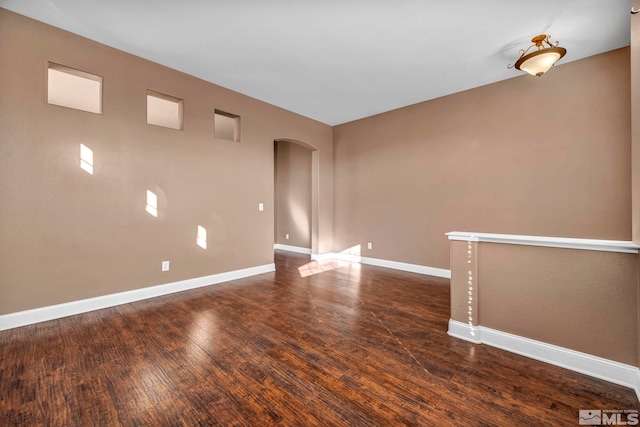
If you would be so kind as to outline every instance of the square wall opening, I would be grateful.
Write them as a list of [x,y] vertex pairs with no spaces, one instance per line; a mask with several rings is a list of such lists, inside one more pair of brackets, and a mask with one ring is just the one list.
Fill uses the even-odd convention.
[[179,130],[183,130],[183,100],[178,98],[167,95],[150,90],[147,90],[147,123],[153,125]]
[[241,133],[240,116],[222,111],[216,109],[214,119],[214,133],[216,138],[219,138],[229,140],[236,142],[240,142],[241,138]]
[[102,114],[102,86],[103,78],[99,76],[58,64],[49,61],[48,69],[47,102],[50,104],[79,110],[98,114]]

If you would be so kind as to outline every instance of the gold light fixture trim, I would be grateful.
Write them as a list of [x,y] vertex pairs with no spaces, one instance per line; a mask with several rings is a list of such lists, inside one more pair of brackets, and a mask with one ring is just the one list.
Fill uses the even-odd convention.
[[[521,56],[515,64],[515,68],[536,76],[541,76],[545,73],[559,60],[566,54],[566,49],[558,46],[558,42],[552,44],[548,35],[538,35],[531,39],[533,44],[525,50],[520,50]],[[538,49],[528,53],[534,47]]]

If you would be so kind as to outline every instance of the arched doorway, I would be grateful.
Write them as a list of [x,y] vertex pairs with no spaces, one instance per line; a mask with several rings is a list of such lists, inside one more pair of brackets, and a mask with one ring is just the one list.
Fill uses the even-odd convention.
[[274,205],[275,209],[274,220],[274,247],[282,247],[304,253],[318,253],[317,243],[318,239],[318,152],[316,148],[310,145],[299,141],[288,139],[276,139],[274,143]]

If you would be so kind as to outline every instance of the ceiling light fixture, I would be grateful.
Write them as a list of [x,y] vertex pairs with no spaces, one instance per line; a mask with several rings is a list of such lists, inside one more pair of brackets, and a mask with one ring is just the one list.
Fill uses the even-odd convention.
[[[541,76],[545,73],[560,59],[566,54],[566,49],[558,46],[558,41],[554,44],[551,43],[548,35],[538,35],[531,40],[534,44],[530,46],[525,50],[520,50],[521,56],[515,64],[516,69],[524,71],[532,75]],[[530,53],[526,53],[534,47],[538,48]],[[507,68],[513,68],[514,66],[510,66]]]

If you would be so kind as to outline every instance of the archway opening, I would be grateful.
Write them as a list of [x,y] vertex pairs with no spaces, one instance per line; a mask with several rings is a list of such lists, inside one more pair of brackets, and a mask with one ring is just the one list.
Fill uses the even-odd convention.
[[288,139],[276,139],[274,143],[274,248],[280,248],[308,254],[318,253],[318,152],[316,148],[310,145],[299,141]]

